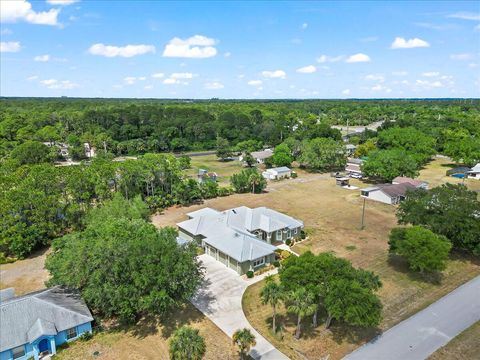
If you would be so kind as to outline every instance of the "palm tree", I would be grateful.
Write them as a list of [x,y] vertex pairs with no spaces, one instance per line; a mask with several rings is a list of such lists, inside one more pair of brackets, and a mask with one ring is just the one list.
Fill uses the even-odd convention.
[[240,351],[241,359],[244,359],[244,357],[249,351],[251,347],[256,345],[255,337],[252,333],[248,328],[243,328],[245,329],[240,329],[235,332],[232,337],[233,343],[237,345]]
[[252,193],[255,193],[255,187],[261,183],[262,179],[262,175],[257,172],[253,172],[249,177],[249,182],[252,186]]
[[206,348],[205,341],[202,336],[199,335],[199,330],[186,326],[184,326],[176,330],[170,343],[169,348],[170,358],[173,360],[201,360],[206,352]]
[[299,339],[301,334],[301,321],[303,317],[311,315],[314,313],[317,306],[314,301],[314,297],[312,293],[308,292],[305,288],[298,288],[288,294],[289,305],[287,309],[288,311],[297,315],[297,325],[295,335],[296,338]]
[[272,324],[272,329],[275,334],[276,330],[276,307],[280,302],[283,298],[283,292],[281,286],[276,282],[274,280],[271,275],[266,278],[266,284],[262,289],[260,293],[261,299],[263,304],[269,304],[273,307]]

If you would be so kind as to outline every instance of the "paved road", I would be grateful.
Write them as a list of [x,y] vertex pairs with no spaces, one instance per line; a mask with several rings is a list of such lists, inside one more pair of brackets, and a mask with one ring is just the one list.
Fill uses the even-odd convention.
[[423,360],[438,349],[446,344],[457,335],[480,319],[480,275],[442,298],[430,306],[385,332],[379,337],[348,355],[343,359],[350,360]]
[[252,284],[263,279],[268,274],[264,274],[251,279],[246,280],[242,278],[234,271],[228,268],[208,255],[199,256],[206,270],[205,282],[192,299],[192,303],[196,307],[218,326],[224,332],[231,338],[235,331],[241,328],[249,328],[255,336],[256,340],[256,346],[251,350],[250,354],[254,359],[269,360],[288,360],[289,358],[279,351],[256,331],[248,322],[243,312],[242,305],[242,296],[247,287]]

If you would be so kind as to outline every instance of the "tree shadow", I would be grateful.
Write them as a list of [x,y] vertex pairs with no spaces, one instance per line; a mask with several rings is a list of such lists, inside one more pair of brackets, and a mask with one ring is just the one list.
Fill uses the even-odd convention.
[[425,272],[423,273],[414,271],[409,268],[408,263],[403,257],[393,254],[388,255],[388,259],[387,263],[396,271],[406,275],[413,281],[419,281],[429,283],[433,285],[440,285],[444,277],[443,272]]
[[325,329],[324,331],[328,331],[332,334],[332,338],[337,344],[341,344],[342,342],[346,341],[350,343],[359,345],[372,340],[379,336],[382,332],[380,328],[376,327],[359,327],[346,325],[341,323],[333,322],[329,329]]

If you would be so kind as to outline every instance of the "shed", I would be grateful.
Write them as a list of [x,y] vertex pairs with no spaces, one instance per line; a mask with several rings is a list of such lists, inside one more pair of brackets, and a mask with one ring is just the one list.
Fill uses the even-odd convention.
[[268,169],[262,173],[263,177],[269,180],[275,180],[285,178],[289,178],[291,175],[291,169],[287,167],[276,167],[278,168],[274,168]]

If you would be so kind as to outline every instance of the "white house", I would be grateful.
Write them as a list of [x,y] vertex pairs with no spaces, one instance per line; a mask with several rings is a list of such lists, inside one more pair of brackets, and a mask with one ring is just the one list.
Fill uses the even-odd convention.
[[[273,150],[271,149],[265,149],[265,150],[253,152],[251,152],[252,157],[256,160],[257,163],[262,164],[264,163],[265,159],[270,157],[273,156]],[[241,161],[243,161],[243,155],[238,159]]]
[[480,180],[480,163],[477,163],[472,169],[467,172],[469,178],[477,179]]
[[303,222],[266,207],[250,208],[242,206],[221,212],[211,208],[204,208],[187,214],[189,219],[177,224],[179,231],[178,244],[194,241],[205,250],[205,253],[241,275],[272,263],[275,259],[275,252],[276,248],[273,244],[279,242],[284,243],[287,239],[300,238]]
[[415,186],[409,183],[404,183],[402,184],[387,184],[369,187],[367,188],[361,189],[361,195],[362,197],[389,204],[395,205],[405,199],[407,191],[412,191],[417,189]]
[[278,168],[274,168],[268,169],[262,173],[263,177],[269,180],[276,180],[284,178],[288,178],[291,177],[291,171],[292,170],[287,167],[276,167]]

